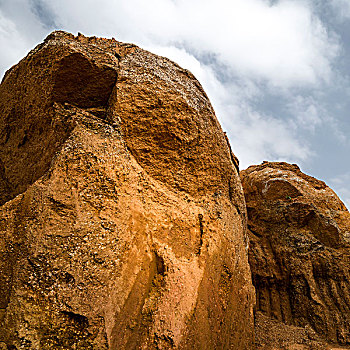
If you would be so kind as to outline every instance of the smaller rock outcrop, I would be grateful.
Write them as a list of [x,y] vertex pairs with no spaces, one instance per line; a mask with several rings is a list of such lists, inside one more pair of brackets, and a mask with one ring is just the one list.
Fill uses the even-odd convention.
[[297,165],[265,162],[260,165],[251,167],[241,172],[241,177],[246,199],[248,216],[248,230],[250,237],[249,259],[257,295],[257,312],[291,326],[310,327],[328,341],[343,344],[350,344],[350,247],[349,243],[350,223],[350,215],[345,206],[333,191],[323,182],[301,172]]

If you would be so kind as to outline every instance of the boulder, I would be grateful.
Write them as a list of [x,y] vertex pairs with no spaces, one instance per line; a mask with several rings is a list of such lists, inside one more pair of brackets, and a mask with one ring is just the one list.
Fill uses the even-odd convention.
[[262,165],[252,166],[241,172],[241,177],[247,205],[248,221],[248,230],[250,239],[249,258],[257,298],[256,309],[258,313],[293,327],[309,328],[316,332],[321,338],[333,343],[350,344],[350,247],[349,243],[350,225],[350,215],[346,207],[337,196],[324,182],[302,173],[296,164],[262,162]]
[[191,73],[165,58],[154,55],[133,45],[94,37],[76,36],[60,31],[51,34],[22,60],[5,74],[0,90],[0,348],[14,349],[253,349],[253,308],[255,297],[248,263],[245,202],[237,168],[237,163],[206,94]]

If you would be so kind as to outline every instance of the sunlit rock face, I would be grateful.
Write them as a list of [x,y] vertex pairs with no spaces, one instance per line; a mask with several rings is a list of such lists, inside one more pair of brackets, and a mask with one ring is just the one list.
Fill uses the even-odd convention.
[[246,210],[236,162],[207,97],[197,80],[188,72],[167,59],[157,56],[132,45],[93,37],[76,36],[56,31],[5,74],[0,90],[0,346],[14,349],[253,349],[253,313],[254,295],[247,255]]
[[273,163],[265,162],[260,165],[251,167],[241,172],[241,177],[246,199],[248,216],[248,230],[250,238],[249,260],[252,270],[253,282],[256,288],[257,302],[256,308],[258,312],[289,325],[312,328],[320,337],[332,342],[350,344],[350,214],[344,205],[332,190],[323,182],[301,172],[297,166],[285,163]]

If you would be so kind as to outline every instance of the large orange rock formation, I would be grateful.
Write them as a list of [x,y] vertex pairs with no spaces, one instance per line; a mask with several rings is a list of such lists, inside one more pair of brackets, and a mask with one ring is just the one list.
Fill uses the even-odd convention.
[[[300,338],[305,347],[298,347],[294,349],[310,349],[307,345],[312,343],[314,336],[309,339],[305,330],[313,330],[322,338],[333,343],[350,344],[350,214],[344,205],[332,190],[323,182],[301,172],[298,166],[285,163],[273,163],[265,162],[260,165],[251,167],[241,172],[242,183],[244,188],[248,215],[248,226],[250,238],[249,260],[257,297],[257,325],[262,337],[268,342],[263,333],[276,327],[276,323],[266,320],[266,316],[291,326],[302,327],[305,334]],[[296,337],[297,329],[281,326],[278,333],[290,334],[285,339],[288,344]],[[261,333],[259,323],[268,324]],[[278,342],[283,343],[283,336],[279,336]],[[287,347],[276,347],[275,349],[290,349]],[[259,339],[258,343],[262,343],[264,339]]]
[[157,56],[132,45],[110,40],[54,32],[4,75],[0,91],[0,348],[17,349],[253,349],[253,315],[254,291],[252,287],[247,255],[245,203],[237,169],[237,164],[205,93],[193,75],[167,59]]

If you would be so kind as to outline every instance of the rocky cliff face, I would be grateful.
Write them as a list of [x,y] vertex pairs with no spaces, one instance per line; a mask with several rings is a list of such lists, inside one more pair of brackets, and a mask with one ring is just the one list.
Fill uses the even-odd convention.
[[93,37],[75,36],[62,32],[55,32],[6,73],[0,88],[0,342],[1,348],[17,349],[252,349],[254,296],[247,256],[246,211],[236,162],[202,87],[190,73],[168,60],[145,51],[133,45]]
[[[249,260],[257,296],[257,313],[260,321],[264,315],[289,325],[311,328],[328,341],[350,345],[350,215],[346,208],[333,191],[323,182],[302,173],[297,166],[284,163],[271,163],[265,162],[260,165],[250,167],[241,173],[242,184],[244,188],[248,214],[248,224],[250,240]],[[309,343],[306,335],[304,344]]]

